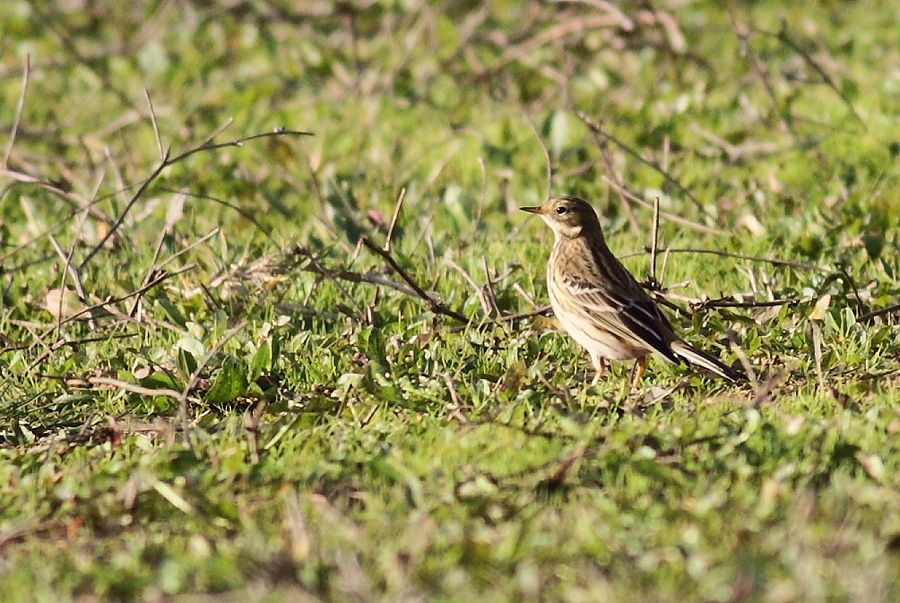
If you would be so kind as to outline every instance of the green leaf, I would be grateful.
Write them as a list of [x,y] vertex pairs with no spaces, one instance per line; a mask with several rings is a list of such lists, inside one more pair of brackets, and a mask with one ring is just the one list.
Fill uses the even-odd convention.
[[250,365],[249,378],[250,382],[255,381],[264,372],[270,369],[272,357],[272,343],[270,339],[266,339],[255,353]]
[[277,367],[278,362],[280,358],[281,348],[280,336],[278,332],[274,332],[271,338],[271,362],[269,370],[274,373]]
[[157,371],[140,380],[139,382],[142,386],[155,389],[168,389],[181,390],[182,386],[176,382],[170,374],[164,371]]
[[206,396],[206,400],[213,404],[223,404],[232,401],[246,392],[248,384],[246,367],[241,361],[232,356],[227,356],[223,362],[222,366]]
[[178,340],[175,345],[176,348],[187,352],[192,355],[194,359],[201,358],[205,355],[205,347],[198,339],[189,335],[185,335]]
[[156,303],[160,305],[170,320],[180,327],[184,328],[187,320],[181,311],[164,296],[161,296],[156,299]]
[[179,349],[177,355],[177,364],[182,376],[187,380],[197,368],[197,362],[193,355],[183,349]]

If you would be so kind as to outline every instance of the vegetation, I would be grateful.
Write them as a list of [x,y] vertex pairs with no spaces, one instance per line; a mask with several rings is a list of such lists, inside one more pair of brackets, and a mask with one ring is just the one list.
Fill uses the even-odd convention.
[[[0,600],[161,600],[188,593],[229,600],[897,601],[900,527],[900,331],[897,327],[900,286],[900,64],[898,11],[894,3],[557,2],[553,3],[384,1],[138,2],[4,0],[0,13]],[[547,196],[549,159],[553,192],[585,196],[602,215],[612,249],[670,305],[669,315],[685,338],[730,363],[752,367],[753,383],[739,387],[654,359],[638,394],[627,394],[629,364],[616,364],[606,381],[590,388],[590,363],[547,315],[544,270],[552,235],[515,207],[540,203]],[[655,199],[660,211],[654,285],[650,278]]]

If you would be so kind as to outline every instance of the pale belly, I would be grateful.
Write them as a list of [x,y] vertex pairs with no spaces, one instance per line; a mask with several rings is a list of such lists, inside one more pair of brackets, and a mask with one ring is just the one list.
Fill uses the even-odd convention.
[[567,311],[561,307],[554,295],[550,295],[551,306],[557,318],[566,332],[593,357],[599,357],[611,360],[624,360],[645,357],[650,353],[649,349],[631,346],[609,332],[599,330],[588,324],[576,314]]

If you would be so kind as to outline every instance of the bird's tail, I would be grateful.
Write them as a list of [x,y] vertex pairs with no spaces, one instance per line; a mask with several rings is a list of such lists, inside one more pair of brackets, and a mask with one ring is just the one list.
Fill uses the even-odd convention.
[[724,364],[716,358],[698,349],[691,346],[685,342],[679,340],[671,343],[671,348],[674,353],[681,358],[691,363],[704,368],[732,382],[741,382],[746,381],[745,375]]

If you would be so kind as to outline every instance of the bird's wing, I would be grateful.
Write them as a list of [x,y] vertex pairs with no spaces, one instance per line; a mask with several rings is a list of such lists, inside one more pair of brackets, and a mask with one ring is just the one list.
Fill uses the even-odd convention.
[[604,329],[627,341],[633,342],[640,346],[656,350],[674,362],[679,363],[678,357],[672,352],[670,345],[674,335],[668,320],[664,317],[656,305],[643,291],[638,283],[626,273],[629,282],[615,288],[604,285],[610,280],[604,277],[596,283],[568,274],[558,275],[558,285],[564,289],[577,306],[581,308]]

